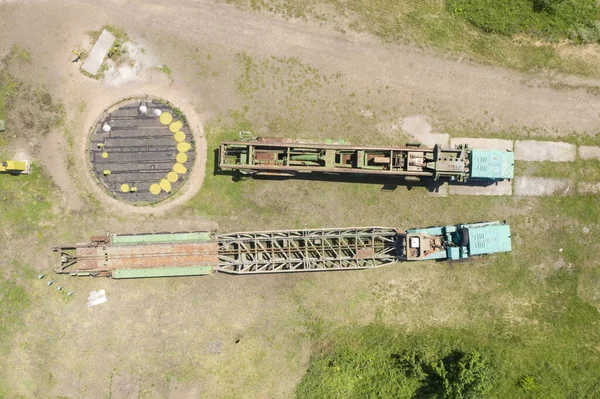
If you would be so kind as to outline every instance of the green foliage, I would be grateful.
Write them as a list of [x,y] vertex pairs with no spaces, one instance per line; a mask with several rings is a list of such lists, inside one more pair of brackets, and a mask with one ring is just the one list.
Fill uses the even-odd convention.
[[536,389],[536,385],[535,380],[532,376],[523,376],[519,381],[518,383],[519,387],[528,392],[532,391]]
[[568,38],[583,43],[600,42],[600,26],[598,22],[600,15],[596,0],[516,0],[500,1],[478,0],[447,0],[447,6],[452,13],[464,18],[485,32],[509,35],[520,33],[530,34],[548,39],[552,41]]
[[384,327],[378,326],[371,326],[351,332],[346,332],[341,344],[334,345],[334,349],[313,358],[307,373],[299,385],[296,393],[298,398],[328,398],[333,397],[356,398],[397,398],[420,397],[447,399],[480,398],[490,391],[492,384],[491,376],[494,371],[489,360],[481,352],[464,350],[453,346],[461,343],[450,343],[442,344],[431,342],[427,337],[415,336],[404,336]]

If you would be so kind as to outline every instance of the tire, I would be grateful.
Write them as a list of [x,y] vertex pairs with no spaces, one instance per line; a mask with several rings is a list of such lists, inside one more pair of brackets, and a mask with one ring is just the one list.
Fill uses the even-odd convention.
[[469,242],[469,240],[468,229],[464,228],[461,228],[457,231],[459,231],[460,237],[459,244],[461,247],[465,247],[468,246]]

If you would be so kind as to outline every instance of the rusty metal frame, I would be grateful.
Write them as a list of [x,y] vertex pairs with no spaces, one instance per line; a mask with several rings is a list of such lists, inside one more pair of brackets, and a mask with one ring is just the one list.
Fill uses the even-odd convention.
[[396,247],[396,237],[398,233],[395,229],[383,227],[295,230],[231,233],[217,236],[218,246],[218,271],[226,273],[247,274],[362,269],[379,267],[397,262]]

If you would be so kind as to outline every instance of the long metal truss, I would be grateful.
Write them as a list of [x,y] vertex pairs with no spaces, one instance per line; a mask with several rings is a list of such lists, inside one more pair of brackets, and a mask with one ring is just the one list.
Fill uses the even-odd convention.
[[218,248],[218,271],[228,273],[240,274],[338,270],[343,270],[373,268],[397,262],[396,247],[397,231],[391,228],[379,227],[362,228],[328,229],[274,231],[231,233],[217,236]]

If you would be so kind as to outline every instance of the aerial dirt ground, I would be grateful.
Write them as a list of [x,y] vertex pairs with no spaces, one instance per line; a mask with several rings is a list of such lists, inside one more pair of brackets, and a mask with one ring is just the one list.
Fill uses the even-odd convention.
[[[233,231],[366,225],[411,227],[513,217],[529,229],[551,232],[560,212],[538,198],[489,198],[474,206],[430,198],[403,187],[391,194],[382,194],[379,188],[311,181],[218,183],[213,176],[212,150],[221,136],[229,138],[249,120],[255,134],[313,139],[346,138],[360,144],[404,144],[408,136],[401,129],[403,117],[421,114],[441,133],[465,124],[536,140],[594,139],[600,125],[600,97],[584,88],[600,86],[600,81],[570,77],[531,75],[452,59],[409,46],[384,43],[366,34],[338,32],[328,25],[245,12],[225,3],[201,0],[0,1],[0,59],[8,55],[15,44],[30,53],[30,62],[10,62],[8,71],[27,86],[45,89],[65,110],[65,124],[44,135],[31,132],[10,138],[6,153],[25,153],[49,179],[44,184],[44,198],[36,198],[32,186],[23,188],[28,200],[48,203],[32,227],[0,234],[1,269],[5,277],[26,286],[30,302],[0,355],[0,397],[151,398],[291,398],[308,365],[312,348],[307,332],[317,320],[338,325],[363,325],[376,321],[403,325],[409,332],[427,326],[465,327],[472,320],[470,296],[504,287],[483,269],[493,261],[482,260],[474,273],[460,264],[450,277],[439,265],[406,266],[354,273],[236,277],[221,275],[198,278],[117,281],[106,279],[56,277],[75,296],[67,298],[35,276],[50,272],[58,262],[49,249],[55,245],[87,241],[90,236],[111,233],[205,230]],[[106,107],[125,97],[147,94],[163,97],[182,109],[195,133],[198,157],[188,183],[172,199],[153,207],[135,207],[110,198],[91,178],[85,152],[90,126]],[[141,49],[145,62],[135,75],[94,80],[82,74],[71,50],[90,50],[89,32],[108,24],[122,28]],[[535,304],[534,291],[503,292],[482,319],[494,314],[511,325],[536,325],[528,317]],[[553,257],[534,259],[532,251],[527,260],[536,279],[568,266]],[[106,289],[108,302],[90,309],[85,306],[88,291]],[[580,295],[600,307],[593,279],[576,286]],[[567,230],[574,234],[597,227],[574,223]],[[525,233],[514,235],[515,247],[524,246]],[[554,89],[563,80],[580,89]],[[16,217],[15,227],[28,223]],[[468,210],[470,220],[460,220]]]

